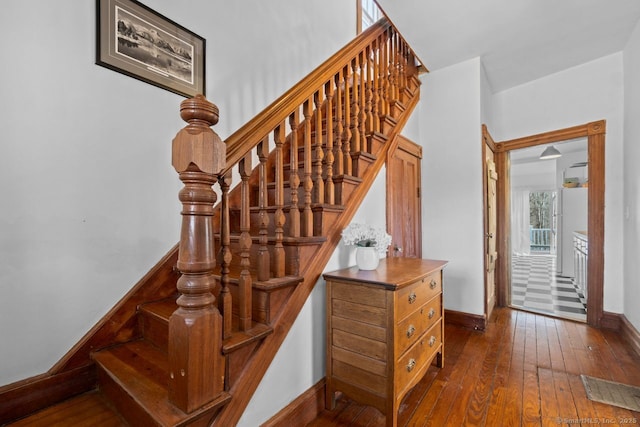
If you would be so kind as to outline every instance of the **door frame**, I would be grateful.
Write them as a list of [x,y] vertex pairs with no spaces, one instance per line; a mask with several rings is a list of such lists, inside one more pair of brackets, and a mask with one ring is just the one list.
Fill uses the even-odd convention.
[[[489,285],[487,272],[489,268],[489,261],[487,256],[488,250],[489,217],[487,217],[488,209],[488,179],[487,160],[488,150],[492,153],[494,164],[496,163],[496,144],[489,132],[487,127],[484,123],[482,126],[482,149],[483,195],[484,229],[483,235],[484,271],[484,306],[485,318],[488,322],[496,304],[498,291],[497,288],[498,277],[497,266],[497,261],[493,276],[494,286],[494,295],[489,295]],[[498,194],[496,194],[496,204],[499,206]],[[499,173],[496,186],[501,178]],[[500,259],[500,255],[498,251],[498,260]],[[496,249],[498,249],[497,241],[496,243]]]
[[589,256],[587,264],[588,285],[587,314],[587,325],[600,327],[603,320],[604,254],[605,176],[605,144],[606,120],[600,120],[572,127],[506,141],[496,142],[495,160],[499,178],[497,191],[498,203],[498,239],[496,243],[498,252],[497,275],[497,291],[498,306],[509,306],[511,287],[511,277],[510,270],[511,260],[510,235],[510,172],[509,154],[511,150],[564,141],[577,138],[586,137],[588,146],[588,250]]

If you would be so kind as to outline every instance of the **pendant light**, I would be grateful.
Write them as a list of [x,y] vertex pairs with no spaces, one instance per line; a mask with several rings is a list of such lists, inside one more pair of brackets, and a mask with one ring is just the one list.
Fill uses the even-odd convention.
[[548,146],[541,154],[539,158],[540,160],[544,160],[557,158],[561,156],[561,153],[553,146]]

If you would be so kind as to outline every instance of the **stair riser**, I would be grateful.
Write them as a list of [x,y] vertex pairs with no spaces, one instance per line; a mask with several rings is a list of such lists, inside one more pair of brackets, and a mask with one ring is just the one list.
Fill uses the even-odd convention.
[[[252,314],[252,319],[257,322],[268,324],[272,323],[272,318],[279,310],[286,301],[296,287],[291,286],[286,288],[275,290],[270,292],[266,292],[254,289],[252,293],[252,301],[253,305]],[[238,287],[234,284],[230,284],[229,287],[234,301],[238,301]],[[234,303],[233,310],[233,316],[238,317],[238,308]]]
[[[98,381],[100,389],[118,411],[123,418],[132,426],[170,426],[157,420],[136,402],[135,398],[121,388],[117,382],[106,372],[98,365]],[[175,424],[171,423],[171,427],[205,427],[209,426],[219,410],[219,409],[214,412],[206,413],[188,420],[182,423]]]
[[144,312],[143,310],[138,313],[139,324],[144,338],[160,349],[166,354],[168,350],[168,325],[167,321]]
[[121,388],[117,382],[98,365],[98,381],[101,390],[105,395],[113,404],[126,421],[133,426],[155,426],[159,425],[153,418],[153,417],[137,404],[134,398]]

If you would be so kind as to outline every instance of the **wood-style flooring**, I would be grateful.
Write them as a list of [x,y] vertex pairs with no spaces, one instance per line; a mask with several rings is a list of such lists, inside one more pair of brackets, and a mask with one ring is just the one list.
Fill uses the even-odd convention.
[[[441,369],[432,366],[423,379],[404,399],[399,412],[400,425],[417,426],[521,426],[640,425],[640,413],[588,400],[580,376],[582,374],[640,386],[640,356],[624,343],[616,332],[591,328],[585,324],[506,308],[497,308],[484,333],[449,325],[445,327],[445,366]],[[308,427],[340,426],[385,426],[385,418],[379,411],[342,398],[334,411],[323,411]]]

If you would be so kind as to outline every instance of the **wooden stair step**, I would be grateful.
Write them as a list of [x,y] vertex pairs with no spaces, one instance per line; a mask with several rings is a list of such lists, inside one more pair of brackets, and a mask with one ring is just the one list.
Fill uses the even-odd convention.
[[100,388],[123,416],[133,425],[147,425],[172,426],[185,425],[199,421],[205,422],[214,416],[217,411],[230,400],[231,396],[225,392],[208,404],[189,414],[183,412],[168,401],[168,360],[166,354],[146,340],[131,342],[93,354],[94,359],[98,366],[98,373]]
[[75,427],[92,427],[96,426],[105,427],[128,427],[129,425],[114,409],[101,393],[97,391],[91,391],[59,403],[13,423],[7,424],[13,427],[42,426],[51,426],[72,425]]
[[232,353],[245,346],[261,340],[272,333],[273,329],[268,325],[261,323],[253,322],[252,328],[246,331],[237,331],[232,334],[232,336],[224,340],[222,351],[225,355]]

